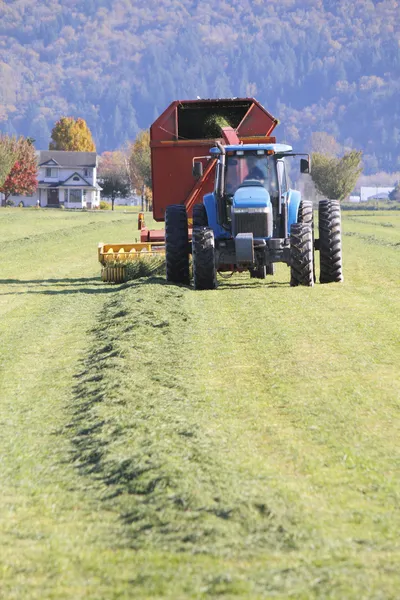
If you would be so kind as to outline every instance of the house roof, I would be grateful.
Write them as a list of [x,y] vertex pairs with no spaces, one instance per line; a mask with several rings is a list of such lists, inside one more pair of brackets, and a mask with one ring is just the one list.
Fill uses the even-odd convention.
[[50,151],[41,150],[39,153],[39,166],[43,166],[49,163],[49,161],[54,161],[62,167],[78,168],[79,167],[96,167],[96,160],[97,156],[96,152],[84,152],[62,151],[58,151],[48,150]]
[[57,182],[51,183],[43,181],[39,181],[38,186],[43,189],[44,188],[68,188],[83,189],[87,188],[94,189],[102,189],[97,183],[94,185],[88,184],[88,183],[76,185],[62,182]]

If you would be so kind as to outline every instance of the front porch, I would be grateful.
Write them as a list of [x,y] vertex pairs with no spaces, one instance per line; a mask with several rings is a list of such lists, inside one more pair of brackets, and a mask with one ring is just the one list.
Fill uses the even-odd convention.
[[77,187],[73,186],[68,187],[58,186],[51,187],[51,184],[45,186],[39,185],[38,193],[40,206],[44,207],[55,208],[65,207],[69,209],[98,208],[100,200],[100,192],[96,187],[88,186]]

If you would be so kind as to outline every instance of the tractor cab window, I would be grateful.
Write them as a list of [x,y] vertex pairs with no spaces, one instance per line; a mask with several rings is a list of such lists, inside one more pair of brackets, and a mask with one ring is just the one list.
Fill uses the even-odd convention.
[[257,152],[247,152],[242,155],[237,155],[227,156],[226,165],[225,191],[227,195],[233,196],[236,191],[244,182],[252,180],[256,181],[262,184],[270,194],[272,198],[278,194],[278,183],[276,169],[276,164],[273,156],[263,155],[258,155]]

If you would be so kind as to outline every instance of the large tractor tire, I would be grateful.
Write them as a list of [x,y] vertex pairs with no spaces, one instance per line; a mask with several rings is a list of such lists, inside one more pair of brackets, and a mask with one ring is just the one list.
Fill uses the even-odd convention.
[[215,289],[217,286],[217,273],[215,261],[215,247],[214,234],[211,228],[204,227],[193,229],[192,238],[193,277],[194,281],[194,288],[197,290],[204,290]]
[[319,239],[320,261],[320,283],[343,282],[342,257],[341,222],[341,211],[339,202],[331,200],[323,200],[319,202]]
[[[313,205],[312,201],[308,200],[301,200],[299,207],[298,216],[298,223],[306,223],[311,225],[312,229],[313,243],[314,248],[314,220]],[[315,259],[313,254],[313,272],[314,282],[316,281],[315,266]]]
[[312,201],[306,200],[301,200],[299,207],[297,223],[306,223],[313,224],[313,205]]
[[189,284],[190,280],[189,273],[189,254],[188,223],[186,209],[183,205],[171,205],[167,207],[165,215],[165,237],[166,259],[166,277],[169,282],[180,284]]
[[314,285],[313,237],[311,224],[307,223],[296,223],[291,226],[290,233],[290,251],[291,277],[290,286],[296,286],[301,285],[311,287]]
[[203,203],[199,204],[196,204],[193,208],[193,212],[192,216],[193,220],[193,228],[208,227],[208,219],[206,209]]

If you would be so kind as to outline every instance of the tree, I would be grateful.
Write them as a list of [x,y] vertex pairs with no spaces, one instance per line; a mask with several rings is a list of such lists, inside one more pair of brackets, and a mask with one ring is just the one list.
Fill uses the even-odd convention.
[[340,144],[336,141],[335,137],[325,132],[313,132],[311,135],[311,151],[314,153],[322,154],[330,156],[338,156],[340,149]]
[[119,151],[114,152],[105,152],[101,155],[99,165],[98,180],[103,190],[102,193],[105,197],[111,198],[112,206],[112,210],[114,210],[114,206],[115,198],[118,197],[126,198],[130,193],[130,184],[126,159],[123,153]]
[[3,203],[4,206],[7,200],[10,195],[30,195],[37,189],[37,160],[35,150],[30,141],[22,137],[15,142],[16,146],[16,159],[0,190],[5,196]]
[[49,146],[50,150],[76,151],[95,152],[96,148],[90,130],[87,125],[85,120],[81,118],[74,119],[73,117],[63,117],[58,121],[56,123],[51,134],[52,140]]
[[400,180],[396,185],[395,187],[389,195],[389,200],[399,202],[400,200]]
[[319,153],[312,153],[312,159],[311,176],[317,190],[328,199],[334,199],[340,201],[349,196],[356,184],[358,177],[362,171],[361,162],[362,152],[353,150],[345,154],[342,158],[338,158]]
[[2,185],[10,172],[12,167],[15,162],[17,158],[17,143],[16,138],[4,135],[0,135],[0,186]]
[[135,141],[130,147],[129,164],[129,173],[132,187],[140,191],[142,198],[142,209],[145,198],[148,205],[151,201],[151,187],[152,185],[151,170],[150,133],[147,129],[139,133]]

